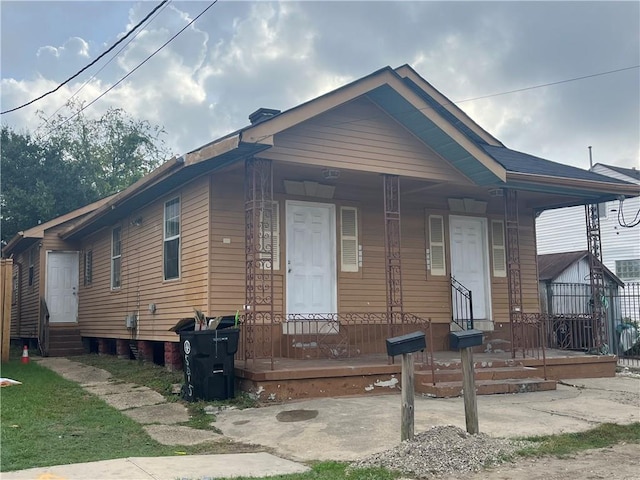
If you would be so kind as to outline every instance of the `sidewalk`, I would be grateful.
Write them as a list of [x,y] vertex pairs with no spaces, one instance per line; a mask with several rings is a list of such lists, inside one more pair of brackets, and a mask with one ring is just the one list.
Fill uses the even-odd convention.
[[[263,445],[282,457],[297,461],[324,460],[353,460],[398,445],[400,438],[400,394],[360,397],[313,399],[246,410],[225,410],[218,413],[216,425],[227,439],[252,444]],[[558,385],[558,390],[541,392],[478,397],[480,432],[497,437],[511,437],[583,431],[608,422],[622,424],[640,422],[640,376],[620,376],[611,378],[575,379]],[[309,469],[304,465],[263,452],[255,453],[118,459],[84,464],[38,468],[1,474],[2,480],[66,480],[103,479],[152,480],[212,479],[237,476],[262,476],[301,472]],[[108,373],[65,359],[46,359],[42,363],[67,378],[78,382],[136,420],[145,423],[139,409],[160,408],[163,401],[147,392],[143,395],[131,395],[131,386],[124,384],[125,393],[118,393],[116,384],[108,384]],[[455,425],[465,429],[463,398],[439,399],[418,396],[415,400],[415,433],[437,425]],[[164,432],[165,442],[172,439]]]
[[138,457],[59,466],[36,468],[13,472],[3,472],[0,476],[3,480],[147,480],[215,479],[224,477],[277,475],[307,471],[308,467],[294,462],[282,459],[267,453],[255,453],[179,456],[173,457]]

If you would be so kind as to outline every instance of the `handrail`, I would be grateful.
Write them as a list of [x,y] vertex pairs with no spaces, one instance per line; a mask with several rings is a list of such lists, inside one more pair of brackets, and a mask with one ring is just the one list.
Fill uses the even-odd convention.
[[473,329],[474,327],[473,311],[472,292],[452,276],[451,275],[452,299],[452,322],[459,326],[463,330]]
[[49,322],[50,316],[46,302],[46,301],[42,296],[40,299],[40,315],[38,333],[38,347],[42,356],[44,357],[48,356],[49,350]]

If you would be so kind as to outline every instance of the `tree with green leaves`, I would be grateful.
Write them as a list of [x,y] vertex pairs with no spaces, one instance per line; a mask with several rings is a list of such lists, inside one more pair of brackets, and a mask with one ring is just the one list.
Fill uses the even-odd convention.
[[1,239],[4,244],[19,231],[27,229],[124,189],[154,169],[170,156],[162,139],[163,129],[148,122],[134,119],[123,110],[112,108],[99,118],[92,119],[85,116],[80,103],[69,103],[70,114],[46,118],[41,114],[41,124],[33,134],[27,131],[18,132],[7,126],[1,128],[1,177],[0,216],[2,223]]

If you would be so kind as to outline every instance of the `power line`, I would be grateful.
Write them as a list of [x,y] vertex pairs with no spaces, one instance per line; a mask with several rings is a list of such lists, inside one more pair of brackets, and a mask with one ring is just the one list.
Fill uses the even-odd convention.
[[183,32],[194,23],[205,13],[220,0],[214,0],[199,14],[184,27],[175,34],[134,68],[114,84],[93,100],[62,122],[59,126],[62,126],[77,116],[104,96],[116,87],[137,70],[141,67],[149,60],[170,43]]
[[640,68],[640,64],[628,67],[582,76],[533,86],[492,94],[451,102],[456,104],[488,98],[520,92],[539,88],[561,84],[575,81],[590,78],[601,76],[624,71]]
[[[100,73],[125,49],[133,42],[142,31],[139,31],[124,45],[99,69],[88,79],[68,98],[66,102],[57,109],[47,118],[46,123],[67,104],[72,99],[81,91]],[[147,24],[147,26],[152,23],[163,10],[170,4],[172,0],[168,0],[162,8],[151,18]],[[45,125],[41,124],[34,130],[36,132]]]
[[160,4],[155,7],[145,18],[136,25],[123,37],[115,43],[108,49],[86,66],[53,89],[30,101],[22,105],[0,112],[0,115],[13,112],[23,108],[32,104],[57,91],[65,85],[80,75],[89,68],[98,62],[102,58],[110,52],[117,46],[125,40],[132,34],[154,14],[158,10],[170,0],[163,0]]

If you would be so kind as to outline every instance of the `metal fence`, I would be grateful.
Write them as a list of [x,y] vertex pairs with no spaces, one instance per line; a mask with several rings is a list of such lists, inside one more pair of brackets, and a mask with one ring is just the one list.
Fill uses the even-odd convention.
[[592,316],[593,302],[590,285],[577,283],[550,283],[541,288],[541,310],[548,318],[546,329],[547,345],[552,348],[578,350],[594,353],[612,353],[618,355],[620,366],[640,368],[640,283],[630,282],[621,287],[616,284],[607,284],[602,300],[606,316],[607,340],[606,351],[594,352],[594,328]]

